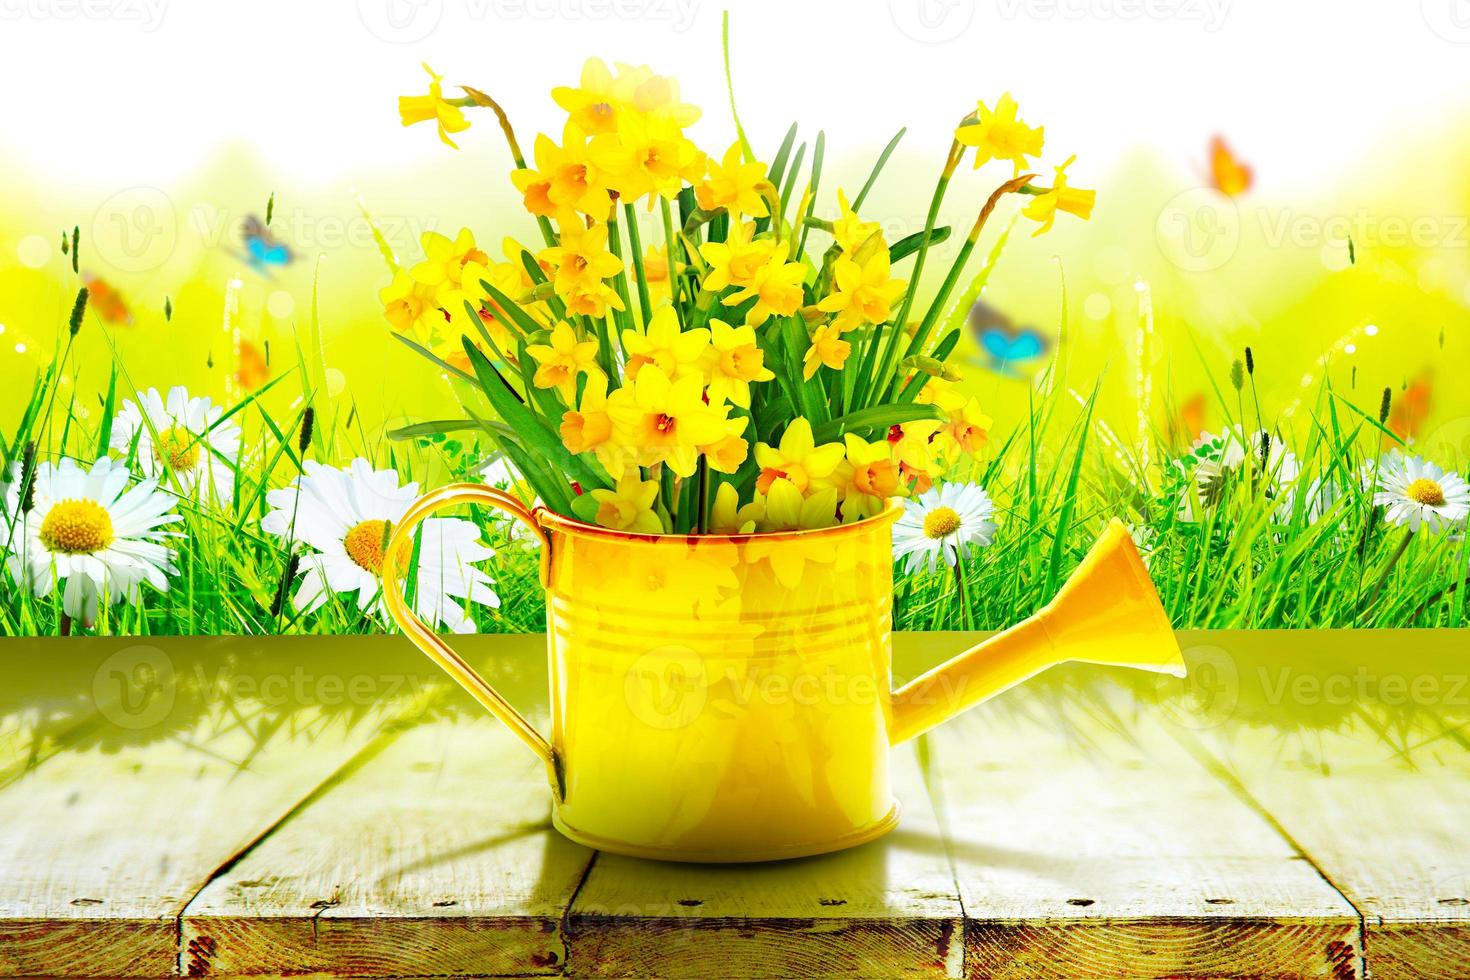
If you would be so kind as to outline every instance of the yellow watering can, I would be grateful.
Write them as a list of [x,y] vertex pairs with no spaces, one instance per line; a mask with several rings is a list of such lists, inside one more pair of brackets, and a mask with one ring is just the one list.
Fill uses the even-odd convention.
[[431,512],[459,503],[489,504],[526,523],[541,539],[541,581],[546,590],[551,712],[549,739],[532,726],[404,603],[396,559],[383,561],[386,606],[410,639],[527,744],[546,764],[554,796],[553,823],[567,837],[592,847],[645,858],[706,862],[765,861],[833,851],[874,839],[896,825],[898,809],[889,788],[888,749],[1056,664],[1069,661],[1125,666],[1183,675],[1181,653],[1148,575],[1124,527],[1114,520],[1056,598],[1037,614],[900,688],[890,691],[892,568],[890,526],[902,509],[896,506],[862,522],[817,530],[749,535],[642,535],[617,532],[577,522],[480,484],[456,484],[429,493],[414,504],[394,530],[387,555],[411,549],[414,530]]

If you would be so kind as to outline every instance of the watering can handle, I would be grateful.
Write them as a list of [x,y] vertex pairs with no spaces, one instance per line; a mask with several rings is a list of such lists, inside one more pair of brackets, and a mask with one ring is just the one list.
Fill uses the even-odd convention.
[[412,642],[492,714],[505,724],[540,757],[547,766],[554,787],[560,785],[560,771],[554,748],[538,731],[408,606],[403,596],[397,557],[401,548],[411,550],[414,531],[423,520],[442,508],[465,503],[480,503],[494,507],[521,521],[534,531],[541,543],[541,578],[545,581],[550,567],[551,551],[550,541],[531,510],[511,494],[482,484],[459,483],[445,486],[422,497],[413,504],[394,528],[382,566],[384,601],[391,616]]

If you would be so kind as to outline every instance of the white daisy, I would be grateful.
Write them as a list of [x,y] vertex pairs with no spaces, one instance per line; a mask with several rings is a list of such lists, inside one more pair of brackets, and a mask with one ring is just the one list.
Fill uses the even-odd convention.
[[172,511],[174,497],[159,490],[154,480],[132,485],[128,468],[104,456],[85,471],[71,459],[36,466],[32,508],[22,514],[18,466],[13,469],[11,481],[6,485],[4,539],[10,541],[9,570],[39,597],[47,597],[58,584],[63,588],[63,613],[90,627],[96,620],[100,595],[114,603],[139,601],[144,580],[161,592],[169,589],[168,575],[175,573],[172,550],[159,543],[173,534],[159,528],[183,519]]
[[1417,531],[1422,523],[1432,533],[1462,524],[1470,510],[1470,487],[1459,474],[1445,471],[1436,465],[1418,457],[1397,457],[1389,456],[1380,465],[1374,505],[1386,507],[1384,517],[1388,522]]
[[170,388],[166,399],[153,387],[142,393],[136,402],[126,399],[114,420],[110,446],[126,454],[137,437],[137,460],[146,476],[159,478],[167,487],[171,485],[166,474],[171,471],[186,494],[193,494],[197,488],[204,497],[228,503],[234,495],[234,464],[239,455],[241,430],[233,421],[220,421],[224,409],[205,397],[190,397],[184,386]]
[[[1248,438],[1238,423],[1219,434],[1204,432],[1194,443],[1190,454],[1176,463],[1194,481],[1196,492],[1185,491],[1180,501],[1179,516],[1184,521],[1196,521],[1193,503],[1195,495],[1207,507],[1213,507],[1223,496],[1233,474],[1248,469],[1260,481],[1263,475],[1266,496],[1282,501],[1277,513],[1278,520],[1288,520],[1292,509],[1291,490],[1301,474],[1301,464],[1281,439],[1262,430],[1256,430]],[[1268,445],[1264,468],[1262,464],[1262,445]]]
[[951,568],[959,558],[991,543],[997,525],[992,516],[994,508],[992,500],[980,485],[971,483],[947,483],[932,488],[918,497],[905,501],[904,512],[895,523],[893,531],[894,556],[896,560],[907,559],[909,569],[914,572],[938,569],[941,558]]
[[[356,594],[357,608],[387,622],[379,578],[384,556],[385,526],[399,522],[419,493],[416,482],[400,486],[396,470],[375,471],[366,459],[356,458],[347,471],[306,460],[304,474],[287,487],[269,492],[266,499],[272,510],[261,520],[262,529],[295,547],[310,549],[303,555],[294,602],[300,610],[313,611],[325,603],[330,595]],[[464,599],[494,608],[500,606],[491,577],[473,565],[494,556],[494,551],[481,542],[479,527],[464,519],[431,518],[422,522],[414,600],[415,611],[432,626],[444,625],[458,633],[474,632],[476,625],[464,612]]]

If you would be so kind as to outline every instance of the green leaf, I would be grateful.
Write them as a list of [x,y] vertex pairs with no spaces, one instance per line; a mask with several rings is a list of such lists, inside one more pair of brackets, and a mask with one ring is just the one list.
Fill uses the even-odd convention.
[[99,430],[97,454],[99,458],[107,453],[109,448],[115,412],[117,379],[117,368],[114,362],[111,371],[108,390],[103,410],[103,419]]
[[[923,243],[925,236],[924,232],[920,231],[907,236],[900,240],[890,247],[890,263],[896,263],[919,249]],[[928,237],[928,242],[931,247],[948,239],[952,230],[950,226],[940,226],[931,230]]]
[[852,210],[856,212],[861,206],[883,168],[899,142],[906,132],[906,128],[901,128],[889,142],[879,156],[870,174],[859,193],[851,203]]
[[[466,340],[464,347],[479,380],[479,384],[496,412],[514,434],[514,439],[536,453],[539,459],[548,461],[568,478],[576,480],[586,489],[608,487],[608,481],[598,474],[580,457],[571,453],[561,440],[559,432],[553,430],[546,420],[533,411],[515,394],[486,357],[474,344]],[[500,439],[506,447],[514,443],[511,437],[507,436]],[[543,498],[550,500],[550,496],[543,492]]]
[[530,335],[543,328],[526,313],[514,300],[485,280],[481,280],[481,285],[500,308],[512,319],[523,334]]
[[879,428],[886,429],[892,425],[924,420],[943,420],[946,416],[937,406],[926,404],[913,404],[905,405],[886,404],[867,407],[814,427],[814,439],[819,443],[834,441],[846,433]]
[[[433,435],[465,431],[478,431],[482,428],[481,424],[472,419],[452,419],[450,420],[433,420],[412,424],[388,431],[387,436],[392,441],[405,441]],[[490,423],[493,427],[497,427],[501,435],[515,435],[509,428],[498,423]]]

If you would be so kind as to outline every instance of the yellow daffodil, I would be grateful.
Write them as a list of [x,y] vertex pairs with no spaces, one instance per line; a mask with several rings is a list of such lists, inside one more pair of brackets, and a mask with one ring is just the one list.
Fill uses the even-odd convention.
[[612,435],[612,420],[606,409],[606,379],[600,376],[590,378],[584,390],[582,399],[577,408],[564,413],[559,431],[564,444],[571,453],[578,454],[594,449],[607,441]]
[[565,298],[580,292],[595,292],[604,280],[618,274],[623,268],[622,260],[607,250],[608,230],[605,224],[597,223],[579,227],[580,222],[574,222],[569,226],[562,226],[559,244],[542,250],[537,257],[551,264],[555,271],[553,280],[557,293]]
[[842,515],[845,522],[860,520],[880,512],[890,498],[904,494],[898,462],[893,458],[893,447],[885,439],[871,444],[849,432],[845,437],[846,454],[830,478],[842,502]]
[[445,323],[444,315],[435,299],[434,288],[418,282],[407,271],[399,270],[394,275],[392,282],[378,293],[384,308],[384,316],[395,331],[409,335],[421,343],[432,343],[435,335]]
[[708,518],[708,527],[710,532],[720,534],[752,533],[755,529],[755,522],[753,518],[742,523],[739,514],[739,496],[734,486],[728,483],[721,483],[717,488],[710,507]]
[[974,166],[978,168],[993,159],[1012,161],[1017,175],[1028,163],[1028,157],[1040,156],[1043,147],[1044,127],[1031,128],[1018,119],[1018,104],[1008,92],[1000,97],[993,111],[982,101],[978,103],[975,120],[962,125],[955,130],[955,138],[960,144],[975,148]]
[[703,376],[703,363],[708,354],[710,342],[710,330],[698,329],[681,332],[677,314],[672,306],[665,305],[655,311],[645,334],[631,329],[623,331],[623,343],[627,356],[625,372],[628,379],[637,379],[644,366],[651,364],[669,380],[679,380],[691,375]]
[[755,457],[760,470],[756,485],[758,493],[767,493],[771,485],[778,480],[789,481],[800,493],[805,493],[812,484],[831,475],[845,454],[844,446],[836,442],[815,446],[810,421],[799,416],[788,425],[777,448],[758,442],[755,447]]
[[633,383],[614,392],[608,397],[608,410],[614,423],[614,438],[619,445],[634,454],[639,465],[648,466],[665,462],[677,476],[688,477],[694,473],[700,447],[716,443],[726,435],[724,410],[718,411],[705,403],[702,396],[703,378],[695,374],[671,382],[660,370],[640,371]]
[[756,499],[757,508],[741,511],[746,518],[757,516],[756,525],[763,531],[781,531],[810,530],[831,526],[836,523],[837,495],[835,489],[825,487],[806,496],[788,479],[778,479],[773,481],[765,492]]
[[591,58],[584,63],[578,87],[557,87],[552,90],[553,101],[569,113],[570,121],[589,134],[613,133],[616,129],[618,96],[614,93],[614,78],[602,59]]
[[616,133],[595,136],[589,145],[593,162],[605,173],[608,186],[617,191],[623,200],[630,202],[649,196],[650,207],[654,195],[671,198],[677,195],[684,184],[697,178],[704,168],[703,155],[675,126],[652,119],[626,114],[620,117]]
[[421,122],[432,120],[436,121],[440,139],[451,148],[458,148],[449,135],[466,130],[469,126],[461,108],[444,99],[442,92],[442,77],[435,72],[425,63],[424,68],[431,78],[428,94],[419,96],[399,96],[399,108],[402,125],[406,127]]
[[539,364],[532,379],[535,386],[544,389],[555,388],[569,404],[575,397],[577,377],[583,373],[599,378],[604,375],[597,363],[598,340],[579,340],[569,324],[563,321],[557,324],[551,332],[549,345],[537,344],[526,346],[526,352]]
[[606,216],[609,207],[608,188],[599,169],[591,161],[587,146],[587,136],[576,125],[569,123],[565,130],[563,145],[559,147],[545,134],[538,135],[534,148],[536,168],[513,171],[511,180],[522,193],[525,205],[533,214],[553,218],[564,210],[571,210],[601,218]]
[[726,306],[736,306],[752,298],[757,300],[746,314],[746,325],[758,326],[772,315],[788,316],[794,314],[801,306],[804,296],[802,285],[806,270],[801,263],[784,261],[784,249],[780,249],[765,265],[757,269],[749,285],[726,299]]
[[749,452],[749,445],[742,435],[748,423],[748,419],[740,416],[724,420],[725,435],[716,442],[698,447],[710,468],[716,471],[729,474],[734,474],[745,461]]
[[833,264],[834,291],[817,303],[819,311],[837,313],[836,323],[845,329],[868,323],[881,324],[889,318],[892,306],[903,294],[907,286],[906,280],[890,278],[890,261],[887,249],[876,249],[861,266],[854,259],[840,255]]
[[590,134],[615,133],[620,115],[631,113],[648,115],[681,128],[692,124],[700,116],[697,108],[679,102],[677,84],[671,79],[656,75],[646,66],[619,65],[616,79],[601,59],[591,58],[584,64],[578,88],[559,87],[552,90],[553,100],[569,113],[570,120]]
[[572,314],[600,318],[606,315],[608,309],[619,310],[624,309],[624,304],[614,289],[603,283],[599,282],[592,285],[580,286],[563,295],[567,311]]
[[784,261],[787,249],[766,238],[754,239],[754,223],[732,222],[726,241],[705,243],[698,248],[710,268],[702,283],[704,290],[717,293],[731,286],[746,288],[750,286],[759,271],[777,257]]
[[[490,298],[482,284],[487,282],[506,295],[517,297],[531,284],[527,272],[518,262],[500,262],[486,265],[470,260],[459,271],[460,281],[457,286],[441,285],[438,298],[450,320],[453,335],[450,362],[462,367],[463,350],[453,351],[460,346],[459,336],[466,335],[474,338],[480,335],[479,327],[469,317],[472,309],[500,352],[509,363],[517,363],[517,332],[507,325],[508,318],[497,302]],[[523,303],[521,309],[539,323],[550,323],[550,316],[542,303]]]
[[751,326],[733,327],[718,318],[710,321],[711,342],[708,356],[708,379],[707,397],[712,405],[726,401],[748,409],[751,404],[750,382],[772,380],[775,376],[764,364],[764,354],[757,344],[754,330]]
[[1096,191],[1073,188],[1067,185],[1065,171],[1076,160],[1074,155],[1056,169],[1055,179],[1052,188],[1037,196],[1022,210],[1026,217],[1040,222],[1040,226],[1033,234],[1033,238],[1050,230],[1054,222],[1057,210],[1073,214],[1085,220],[1089,219],[1095,203]]
[[805,354],[803,365],[803,377],[808,380],[815,375],[820,366],[825,365],[834,370],[841,370],[851,352],[851,343],[841,339],[843,327],[835,322],[819,326],[812,335],[810,345]]
[[741,147],[737,140],[726,152],[720,163],[707,162],[708,176],[695,187],[695,195],[700,207],[708,212],[722,207],[732,215],[749,215],[763,218],[770,213],[762,190],[770,185],[767,175],[767,165],[759,162],[742,163]]
[[697,107],[679,102],[678,83],[670,77],[657,75],[649,66],[633,66],[618,64],[618,78],[614,84],[614,92],[619,102],[631,110],[680,129],[689,126],[698,120],[701,114]]
[[637,533],[658,534],[664,531],[663,523],[652,508],[660,489],[657,480],[642,481],[636,468],[627,471],[618,481],[614,490],[596,489],[589,492],[598,505],[595,517],[596,524],[613,530]]
[[982,409],[978,399],[959,392],[936,379],[931,381],[921,390],[917,402],[925,404],[933,404],[946,413],[948,419],[934,435],[931,445],[948,458],[958,453],[973,457],[982,451],[988,439],[988,433],[994,421]]
[[920,494],[930,489],[936,476],[931,448],[931,442],[942,423],[936,420],[920,420],[892,426],[889,431],[887,441],[891,447],[894,459],[898,462],[901,479],[907,487],[911,485],[913,493]]
[[426,258],[411,268],[410,274],[414,280],[438,291],[454,290],[460,288],[465,268],[472,263],[482,268],[489,263],[489,256],[477,247],[473,234],[468,228],[463,228],[453,240],[439,233],[431,231],[424,232],[421,237],[421,245]]
[[666,246],[648,246],[643,258],[644,281],[648,291],[651,305],[655,308],[672,300],[672,283]]
[[879,232],[880,226],[877,222],[866,222],[861,220],[851,208],[843,191],[839,189],[837,193],[840,211],[840,216],[833,224],[833,236],[836,243],[845,254],[852,255],[875,233]]

